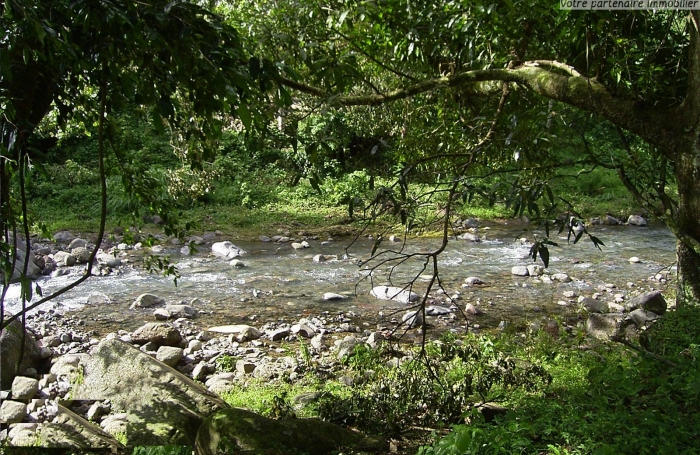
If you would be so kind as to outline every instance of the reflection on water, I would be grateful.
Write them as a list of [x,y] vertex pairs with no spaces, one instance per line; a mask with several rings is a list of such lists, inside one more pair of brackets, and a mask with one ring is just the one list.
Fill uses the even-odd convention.
[[[125,266],[115,275],[91,278],[77,288],[61,296],[45,308],[77,311],[86,323],[112,330],[116,328],[132,329],[152,319],[151,310],[128,310],[129,306],[138,295],[148,292],[161,296],[170,303],[191,302],[201,313],[200,324],[204,326],[239,322],[252,318],[259,320],[293,319],[309,314],[347,312],[353,311],[368,319],[376,318],[380,310],[393,306],[368,296],[371,286],[391,282],[400,286],[420,275],[430,274],[432,267],[425,269],[425,257],[419,257],[400,263],[390,261],[391,254],[381,256],[387,262],[358,265],[371,251],[374,240],[362,240],[354,244],[348,259],[314,263],[313,256],[317,254],[344,256],[348,241],[339,240],[324,246],[320,241],[309,241],[311,248],[295,251],[290,244],[239,243],[249,254],[241,258],[247,267],[239,268],[231,267],[225,259],[211,256],[203,246],[195,256],[182,256],[175,250],[168,252],[182,275],[176,288],[171,279]],[[476,243],[452,239],[439,260],[441,283],[447,294],[462,293],[460,305],[469,302],[479,305],[486,312],[485,321],[498,323],[501,318],[525,318],[534,311],[561,312],[566,310],[556,304],[564,291],[593,292],[600,284],[613,283],[626,290],[626,284],[655,275],[675,262],[674,237],[663,227],[594,227],[593,233],[606,243],[601,252],[583,238],[577,245],[567,245],[566,238],[556,240],[562,246],[550,248],[549,273],[565,272],[575,280],[570,283],[545,283],[511,276],[511,266],[531,264],[528,254],[530,246],[516,238],[523,236],[521,228],[495,226],[487,232],[488,240]],[[69,275],[56,278],[42,278],[36,282],[46,295],[77,279],[82,271],[80,267],[73,267]],[[412,239],[403,249],[404,253],[427,252],[440,245],[436,239]],[[19,303],[19,287],[12,284],[7,297],[9,311],[17,312]],[[488,283],[486,287],[462,289],[462,283],[467,276],[477,276]],[[112,304],[86,305],[87,298],[96,292],[110,296]],[[322,301],[325,291],[345,294],[353,298],[340,301]],[[427,281],[419,278],[414,285],[414,291],[424,291]],[[381,246],[398,252],[402,245],[385,241]],[[633,256],[642,258],[641,264],[630,264],[628,259]]]

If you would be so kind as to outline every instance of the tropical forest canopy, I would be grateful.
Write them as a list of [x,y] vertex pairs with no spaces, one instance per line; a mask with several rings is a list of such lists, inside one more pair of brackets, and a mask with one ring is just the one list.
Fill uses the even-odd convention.
[[[169,171],[165,184],[178,186],[189,202],[210,191],[209,179],[258,168],[284,170],[288,185],[308,181],[317,192],[331,179],[353,174],[354,183],[336,198],[352,215],[390,213],[410,228],[418,224],[417,210],[426,199],[457,206],[479,200],[504,204],[514,215],[547,221],[577,209],[552,191],[552,179],[602,168],[617,176],[642,207],[668,224],[679,239],[680,296],[700,297],[700,211],[696,114],[699,110],[695,15],[680,11],[566,11],[546,2],[454,2],[353,1],[322,3],[307,1],[212,2],[6,1],[0,6],[3,28],[0,100],[3,108],[0,201],[3,212],[0,228],[8,234],[30,218],[22,188],[32,190],[32,174],[44,166],[90,155],[104,185],[100,204],[106,213],[108,203],[139,215],[146,211],[165,215],[167,230],[178,232],[170,215],[180,206],[172,192],[162,191],[164,180],[147,169],[155,162],[180,161],[181,168]],[[90,134],[93,147],[70,148],[71,141]],[[433,189],[419,195],[409,192],[412,181]],[[374,193],[361,199],[353,193],[362,185]],[[238,204],[251,202],[244,188],[236,198]],[[533,251],[546,253],[547,238]]]

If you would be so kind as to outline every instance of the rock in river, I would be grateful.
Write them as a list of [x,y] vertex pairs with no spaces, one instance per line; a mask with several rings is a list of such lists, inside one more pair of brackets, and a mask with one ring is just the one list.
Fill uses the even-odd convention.
[[400,287],[392,286],[376,286],[371,291],[371,295],[382,300],[390,300],[402,303],[409,303],[417,301],[420,297],[420,295],[416,293]]
[[238,247],[229,241],[224,241],[212,244],[212,252],[221,255],[230,259],[238,257],[246,254],[246,251]]

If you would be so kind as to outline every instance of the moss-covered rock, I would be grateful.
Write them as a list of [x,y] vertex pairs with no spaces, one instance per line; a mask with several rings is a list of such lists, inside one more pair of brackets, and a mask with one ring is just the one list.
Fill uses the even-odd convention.
[[269,419],[244,409],[231,408],[219,411],[207,418],[198,431],[196,443],[196,450],[199,455],[236,454],[284,455],[320,455],[333,453],[342,448],[351,448],[373,450],[382,448],[383,443],[342,427],[316,419],[297,419],[277,420]]

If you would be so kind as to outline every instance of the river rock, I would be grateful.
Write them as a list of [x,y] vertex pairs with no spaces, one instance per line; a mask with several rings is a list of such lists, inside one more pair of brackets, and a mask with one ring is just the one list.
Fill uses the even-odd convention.
[[267,334],[270,339],[275,342],[280,341],[288,337],[290,332],[288,328],[281,328],[270,332]]
[[53,237],[56,242],[63,243],[68,243],[72,241],[75,237],[71,232],[67,231],[59,231],[54,234]]
[[628,261],[633,264],[637,263],[641,263],[642,262],[640,258],[635,256],[628,258]]
[[467,232],[462,234],[457,237],[459,239],[464,240],[475,243],[480,242],[480,239],[478,235],[471,233]]
[[[14,378],[20,373],[30,368],[33,368],[38,371],[43,371],[47,366],[47,361],[41,357],[41,348],[37,343],[33,334],[28,331],[25,332],[19,320],[13,320],[0,334],[0,388],[6,390],[10,388]],[[25,338],[24,345],[24,351],[19,370],[17,370],[17,364],[20,359],[20,355],[23,333]],[[11,315],[6,314],[6,318]]]
[[402,317],[402,322],[406,324],[409,329],[421,327],[423,324],[423,317],[421,311],[417,310],[418,311],[412,311],[405,313]]
[[479,278],[474,276],[470,276],[472,277],[468,277],[463,281],[469,286],[480,285],[485,284],[485,282]]
[[344,339],[336,341],[337,353],[337,358],[342,361],[344,359],[350,357],[354,355],[355,348],[359,343],[356,337],[352,336],[346,336]]
[[229,262],[229,265],[233,266],[235,268],[243,268],[245,267],[245,263],[238,259],[234,259]]
[[543,274],[544,272],[544,267],[540,265],[536,264],[531,264],[527,266],[527,269],[529,276],[539,276]]
[[88,297],[86,301],[87,305],[102,305],[111,304],[112,302],[111,298],[108,296],[104,294],[100,293],[96,294],[93,294]]
[[236,246],[229,241],[225,241],[212,244],[212,252],[223,256],[232,259],[246,254],[246,251]]
[[25,404],[21,402],[17,401],[7,400],[3,400],[0,406],[0,423],[4,423],[8,424],[15,423],[19,423],[23,421],[27,413],[27,409]]
[[629,313],[628,317],[633,321],[636,327],[640,328],[645,327],[660,317],[659,315],[653,312],[645,310],[641,308],[637,308]]
[[556,273],[551,276],[552,281],[553,280],[558,281],[563,283],[567,283],[572,281],[570,277],[565,273]]
[[[16,257],[14,265],[14,268],[10,282],[13,283],[19,282],[22,270],[24,269],[24,264],[26,255],[23,245],[18,245],[16,252]],[[42,269],[33,261],[34,255],[30,253],[30,259],[27,264],[27,272],[26,276],[32,280],[36,279],[42,275]],[[0,270],[0,280],[4,280],[4,271]]]
[[606,215],[605,220],[605,224],[612,225],[616,225],[621,224],[621,221],[615,217],[614,217],[610,215]]
[[370,293],[372,296],[381,300],[390,300],[406,304],[420,300],[420,295],[407,289],[394,286],[385,286],[375,286]]
[[150,322],[135,330],[131,335],[131,339],[133,343],[140,345],[150,342],[160,346],[165,346],[186,347],[186,342],[177,328],[168,323]]
[[165,309],[169,314],[169,318],[195,318],[198,314],[196,310],[192,307],[188,305],[182,304],[170,304],[166,305]]
[[588,334],[596,338],[606,340],[616,332],[618,324],[622,321],[624,315],[620,313],[609,313],[605,314],[595,313],[590,313],[586,325]]
[[33,398],[36,394],[38,390],[38,380],[28,377],[20,376],[16,376],[12,382],[11,391],[11,395],[13,399],[20,400],[29,400]]
[[170,318],[170,313],[164,308],[158,308],[154,310],[153,315],[156,320],[160,320],[161,321],[166,320]]
[[511,274],[517,276],[528,276],[529,274],[528,268],[525,266],[513,266],[511,270]]
[[121,258],[116,257],[112,254],[106,253],[98,253],[96,258],[99,265],[104,267],[115,268],[121,266]]
[[259,238],[260,241],[266,243],[268,243],[272,241],[272,239],[270,237],[263,235],[262,234]]
[[641,226],[645,226],[647,225],[647,221],[642,217],[638,215],[630,215],[627,221],[628,224],[632,225]]
[[182,348],[167,346],[160,346],[157,351],[156,355],[156,359],[171,367],[175,367],[180,361],[183,357],[184,353]]
[[647,311],[650,311],[658,315],[663,315],[667,309],[667,303],[659,290],[645,293],[637,296],[629,300],[625,305],[625,309],[630,312],[638,308],[641,308]]
[[307,324],[293,324],[290,329],[291,334],[295,335],[299,335],[305,338],[311,338],[316,335],[316,331],[312,327]]
[[243,374],[252,374],[256,368],[256,364],[249,361],[243,360],[238,360],[235,367],[237,371]]
[[339,300],[344,300],[348,298],[349,297],[340,294],[328,292],[324,293],[322,298],[324,301]]
[[433,305],[426,307],[426,315],[431,316],[435,316],[446,315],[452,313],[453,311],[452,309],[447,307],[434,305]]
[[246,325],[229,325],[225,326],[218,326],[207,329],[208,331],[217,333],[230,334],[239,342],[256,340],[262,336],[262,332],[252,326]]
[[84,380],[73,384],[72,396],[76,399],[101,400],[109,399],[114,409],[126,409],[127,421],[125,438],[128,446],[149,446],[182,445],[193,446],[197,429],[205,417],[228,406],[223,400],[200,385],[161,362],[123,342],[114,339],[103,341],[97,345],[84,368]]
[[361,434],[327,422],[315,419],[291,419],[277,420],[266,418],[247,410],[235,408],[219,411],[206,419],[198,431],[195,450],[199,455],[214,455],[224,452],[233,453],[232,448],[237,453],[254,453],[258,454],[289,453],[327,454],[336,453],[343,448],[348,448],[375,453],[383,448],[381,443],[365,437]]
[[71,266],[75,265],[77,261],[75,257],[71,254],[67,252],[63,251],[59,251],[53,255],[53,259],[58,267],[65,266]]
[[69,253],[75,257],[78,263],[83,264],[88,263],[91,255],[92,251],[83,246],[79,247],[71,248]]
[[137,297],[130,307],[130,309],[139,308],[148,308],[156,306],[161,306],[166,304],[164,299],[153,294],[145,293]]
[[483,312],[476,307],[472,304],[471,303],[467,303],[464,310],[466,314],[475,315],[479,315]]
[[604,313],[608,310],[608,305],[604,302],[599,300],[588,297],[582,299],[581,304],[589,313]]

